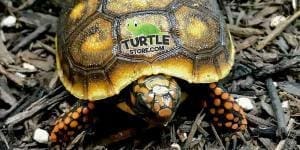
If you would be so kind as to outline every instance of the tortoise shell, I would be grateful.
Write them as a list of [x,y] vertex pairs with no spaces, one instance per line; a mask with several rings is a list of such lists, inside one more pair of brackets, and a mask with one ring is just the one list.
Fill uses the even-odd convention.
[[234,61],[234,48],[231,37],[226,27],[220,10],[215,0],[149,0],[145,1],[135,0],[75,0],[64,8],[58,24],[57,55],[57,66],[59,76],[64,86],[75,96],[81,99],[92,100],[101,100],[117,94],[124,88],[142,76],[146,76],[156,74],[164,74],[182,79],[192,83],[207,83],[216,82],[224,77],[229,73]]

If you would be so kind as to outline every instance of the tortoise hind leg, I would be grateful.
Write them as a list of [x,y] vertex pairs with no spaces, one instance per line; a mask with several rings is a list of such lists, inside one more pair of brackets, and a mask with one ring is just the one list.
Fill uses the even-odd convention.
[[50,137],[52,144],[57,143],[67,143],[74,139],[76,135],[77,135],[84,130],[90,127],[90,126],[93,121],[92,117],[92,113],[95,107],[94,103],[93,102],[85,101],[78,101],[72,108],[69,112],[63,115],[59,118],[57,120],[51,132]]

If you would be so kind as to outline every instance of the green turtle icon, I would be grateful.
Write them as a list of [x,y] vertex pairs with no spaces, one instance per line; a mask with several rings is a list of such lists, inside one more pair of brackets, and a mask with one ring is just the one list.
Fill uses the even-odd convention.
[[127,30],[133,34],[135,36],[143,36],[154,35],[158,35],[162,34],[160,29],[156,26],[152,24],[148,23],[146,23],[142,24],[138,23],[138,21],[131,19],[127,21]]

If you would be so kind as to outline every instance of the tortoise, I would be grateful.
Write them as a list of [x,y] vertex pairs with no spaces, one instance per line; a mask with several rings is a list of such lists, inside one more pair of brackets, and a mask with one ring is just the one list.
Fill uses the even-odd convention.
[[[183,90],[187,92],[195,85],[204,85],[208,90],[199,90],[195,95],[209,95],[206,100],[207,110],[212,116],[212,122],[219,127],[235,131],[244,131],[248,125],[244,112],[231,95],[217,86],[217,82],[228,75],[233,65],[235,52],[232,38],[227,28],[218,4],[216,0],[149,0],[145,1],[135,0],[74,0],[62,10],[58,25],[56,62],[58,75],[65,88],[73,95],[81,100],[67,113],[57,120],[50,135],[51,141],[61,143],[72,139],[74,135],[88,126],[90,114],[96,108],[95,101],[112,100],[109,98],[120,95],[126,100],[116,103],[117,107],[130,114],[143,117],[147,122],[162,126],[171,120],[180,104],[185,100]],[[127,88],[131,91],[126,96],[119,94]],[[183,89],[181,83],[187,84]]]

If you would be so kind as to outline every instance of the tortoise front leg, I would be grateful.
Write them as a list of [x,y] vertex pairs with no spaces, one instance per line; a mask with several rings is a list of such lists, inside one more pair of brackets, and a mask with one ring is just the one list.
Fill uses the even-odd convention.
[[92,113],[95,107],[94,103],[93,102],[85,101],[78,101],[72,108],[69,112],[63,115],[59,118],[57,120],[51,132],[50,137],[52,144],[57,143],[67,143],[74,139],[76,135],[77,135],[84,130],[90,127],[90,126],[93,121],[92,117]]
[[222,128],[222,127],[227,129],[236,131],[239,130],[245,130],[247,125],[247,121],[243,110],[234,100],[234,99],[229,93],[225,92],[214,83],[213,83],[209,85],[209,86],[211,94],[212,100],[207,101],[208,108],[210,113],[213,117],[213,121],[214,125],[215,125]]
[[[231,136],[225,138],[226,144],[226,148],[229,144],[232,138],[235,141],[236,141],[236,137],[240,135],[235,133],[242,132],[246,130],[247,126],[247,122],[245,114],[242,108],[235,102],[233,97],[228,93],[223,91],[221,88],[217,87],[217,83],[212,83],[209,85],[210,91],[210,95],[211,99],[206,102],[208,110],[212,116],[212,123],[216,126],[224,131],[232,132]],[[237,143],[236,142],[233,144],[235,145]]]

